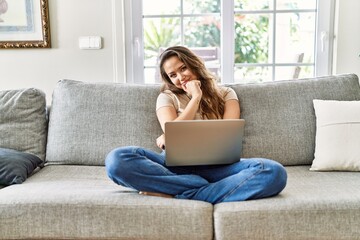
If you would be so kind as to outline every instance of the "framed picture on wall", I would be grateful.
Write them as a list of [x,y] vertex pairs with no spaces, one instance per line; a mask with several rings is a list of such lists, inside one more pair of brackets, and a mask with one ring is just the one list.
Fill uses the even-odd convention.
[[0,0],[0,48],[51,48],[50,35],[49,11],[48,8],[48,0]]

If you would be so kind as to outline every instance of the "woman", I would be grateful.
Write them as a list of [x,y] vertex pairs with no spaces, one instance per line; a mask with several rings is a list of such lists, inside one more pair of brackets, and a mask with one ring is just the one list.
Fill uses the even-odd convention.
[[[259,158],[245,159],[230,165],[195,166],[177,167],[166,167],[164,163],[165,157],[165,150],[161,154],[138,147],[123,147],[116,149],[109,153],[106,159],[106,166],[107,174],[115,183],[138,190],[142,194],[167,197],[174,197],[180,199],[190,199],[206,201],[214,204],[222,202],[239,201],[268,197],[276,195],[283,190],[286,184],[287,176],[285,169],[278,163],[271,160]],[[157,100],[156,113],[163,131],[165,122],[181,120],[206,119],[240,119],[240,109],[237,96],[232,88],[217,86],[215,79],[205,66],[202,60],[187,48],[180,46],[169,47],[161,56],[160,65],[160,72],[163,82],[162,90]],[[165,138],[163,133],[156,141],[159,148],[165,149]]]

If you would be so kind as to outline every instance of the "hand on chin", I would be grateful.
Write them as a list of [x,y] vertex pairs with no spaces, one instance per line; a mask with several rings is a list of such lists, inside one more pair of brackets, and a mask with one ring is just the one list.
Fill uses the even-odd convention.
[[198,80],[189,80],[191,81],[187,81],[183,84],[181,86],[184,91],[191,96],[195,93],[201,92],[201,82]]
[[182,83],[181,87],[186,93],[187,91],[187,85],[186,87],[187,83],[187,82],[183,84]]

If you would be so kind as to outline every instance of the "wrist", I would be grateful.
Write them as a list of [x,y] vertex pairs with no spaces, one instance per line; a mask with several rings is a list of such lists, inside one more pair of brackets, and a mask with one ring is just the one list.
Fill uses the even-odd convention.
[[193,95],[191,99],[192,100],[196,102],[198,105],[200,103],[202,96],[203,95],[199,94],[197,95]]

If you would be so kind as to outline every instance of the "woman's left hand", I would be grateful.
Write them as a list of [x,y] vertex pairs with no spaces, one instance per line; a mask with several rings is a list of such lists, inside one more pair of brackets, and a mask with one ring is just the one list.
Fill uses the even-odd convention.
[[165,135],[163,134],[156,139],[156,143],[159,148],[163,150],[165,149]]

